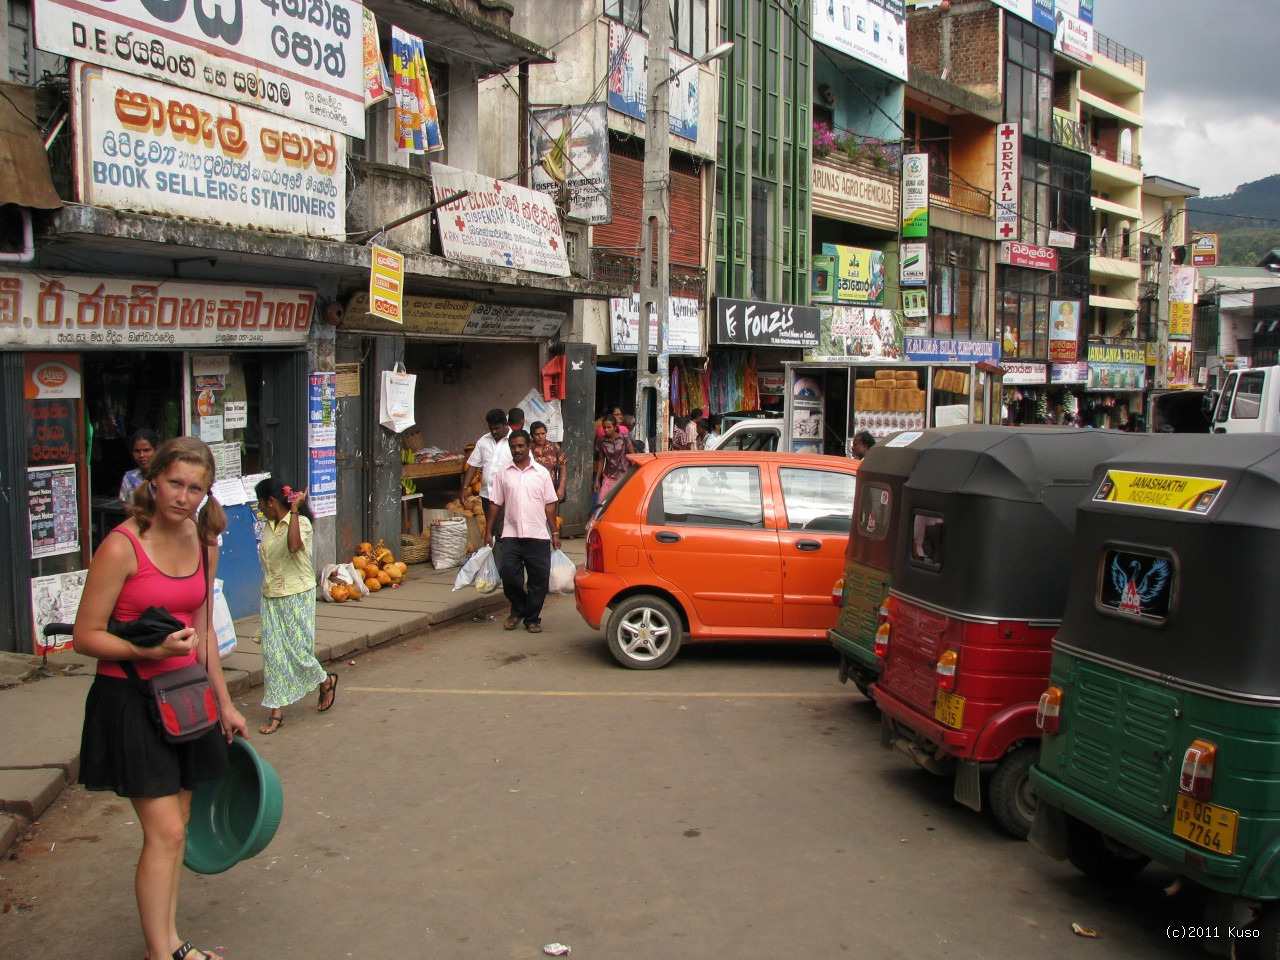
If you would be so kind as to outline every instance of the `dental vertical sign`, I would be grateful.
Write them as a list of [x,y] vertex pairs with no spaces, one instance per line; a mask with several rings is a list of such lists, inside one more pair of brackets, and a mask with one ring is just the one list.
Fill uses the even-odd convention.
[[1019,240],[1021,236],[1019,217],[1019,197],[1021,186],[1020,141],[1020,123],[1002,123],[996,127],[995,163],[996,181],[995,199],[996,207],[995,219],[997,240],[1006,241]]

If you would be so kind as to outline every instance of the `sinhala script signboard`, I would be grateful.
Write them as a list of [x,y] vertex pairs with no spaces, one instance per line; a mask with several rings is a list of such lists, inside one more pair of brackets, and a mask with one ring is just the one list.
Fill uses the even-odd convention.
[[90,65],[77,64],[74,109],[80,120],[77,132],[79,190],[84,203],[96,206],[214,220],[220,223],[315,236],[342,236],[345,231],[346,138],[315,126]]
[[48,52],[173,84],[185,91],[194,91],[316,124],[324,129],[364,138],[362,5],[352,0],[152,0],[38,0],[35,21],[37,47]]

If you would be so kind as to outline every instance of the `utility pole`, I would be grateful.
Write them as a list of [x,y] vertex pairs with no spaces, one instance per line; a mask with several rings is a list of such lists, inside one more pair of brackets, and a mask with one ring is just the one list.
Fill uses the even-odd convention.
[[[653,426],[654,443],[650,450],[666,450],[668,445],[669,388],[668,383],[669,361],[668,326],[669,322],[670,178],[669,83],[670,77],[670,23],[667,4],[657,4],[648,40],[647,92],[642,203],[642,260],[640,268],[639,323],[637,351],[636,408],[637,432],[647,439]],[[656,391],[656,424],[649,424],[650,390]],[[650,344],[650,316],[657,317],[657,344]],[[658,359],[656,375],[650,372],[650,359],[655,347]]]
[[1164,201],[1160,264],[1158,282],[1157,319],[1157,351],[1156,389],[1162,389],[1168,386],[1167,370],[1169,346],[1169,322],[1172,257],[1173,222],[1172,203],[1168,200]]

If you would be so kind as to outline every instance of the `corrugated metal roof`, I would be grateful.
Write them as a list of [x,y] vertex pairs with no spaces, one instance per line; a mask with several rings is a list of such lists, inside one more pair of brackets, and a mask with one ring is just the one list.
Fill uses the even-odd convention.
[[52,182],[47,156],[36,119],[35,88],[9,83],[0,83],[0,205],[11,204],[40,209],[55,209],[63,205]]

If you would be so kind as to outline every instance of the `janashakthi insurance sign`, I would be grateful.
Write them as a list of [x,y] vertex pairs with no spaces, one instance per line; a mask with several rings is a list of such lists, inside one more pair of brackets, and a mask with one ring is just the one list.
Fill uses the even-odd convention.
[[36,47],[44,51],[176,85],[182,88],[311,123],[334,132],[364,138],[362,5],[356,0],[243,0],[216,2],[205,0],[38,0],[35,12]]
[[84,203],[124,210],[166,214],[318,237],[342,236],[345,232],[346,138],[317,127],[145,79],[79,63],[73,74],[73,107],[77,116],[78,187]]

